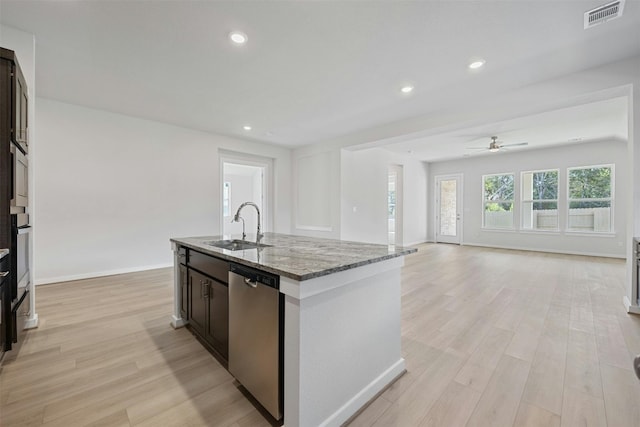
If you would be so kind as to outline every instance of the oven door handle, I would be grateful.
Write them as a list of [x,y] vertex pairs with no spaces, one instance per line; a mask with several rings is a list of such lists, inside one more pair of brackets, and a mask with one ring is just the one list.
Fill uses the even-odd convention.
[[17,233],[18,235],[27,234],[30,232],[31,226],[24,226],[17,229]]

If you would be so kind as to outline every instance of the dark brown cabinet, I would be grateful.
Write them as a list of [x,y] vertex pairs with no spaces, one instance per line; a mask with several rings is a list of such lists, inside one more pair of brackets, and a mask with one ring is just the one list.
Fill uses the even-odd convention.
[[14,99],[14,107],[12,113],[12,139],[26,150],[28,143],[28,98],[28,93],[25,79],[19,67],[14,67],[13,71]]
[[208,319],[205,339],[212,344],[215,349],[227,360],[228,358],[228,285],[218,282],[214,279],[210,279],[207,290],[208,300]]
[[188,286],[189,302],[188,306],[189,320],[189,325],[199,334],[204,338],[207,320],[208,296],[207,292],[208,282],[208,278],[202,274],[194,270],[190,270],[188,274]]
[[[0,249],[10,249],[10,254],[4,257],[2,263],[7,264],[0,271],[9,273],[0,286],[0,349],[6,351],[12,350],[19,351],[24,325],[30,314],[28,269],[29,265],[28,208],[28,114],[29,102],[27,85],[14,51],[0,47]],[[12,224],[13,220],[17,225]]]
[[[226,362],[228,355],[228,278],[229,262],[191,250],[190,249],[186,271],[187,277],[186,296],[187,304],[186,308],[189,328],[195,333],[206,346]],[[185,288],[181,286],[183,301],[185,297]],[[183,277],[182,266],[180,266],[181,282]]]
[[3,256],[0,260],[0,359],[1,361],[5,351],[7,342],[10,340],[9,336],[9,332],[7,328],[7,320],[6,315],[10,313],[10,303],[5,294],[5,289],[8,289],[9,285],[9,260],[8,256]]

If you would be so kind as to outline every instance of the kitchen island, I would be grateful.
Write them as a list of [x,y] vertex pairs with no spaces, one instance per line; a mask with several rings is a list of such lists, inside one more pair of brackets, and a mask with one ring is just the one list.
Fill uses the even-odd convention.
[[209,236],[171,239],[175,266],[175,300],[172,324],[177,329],[190,321],[183,299],[187,251],[198,257],[207,256],[218,262],[230,262],[279,276],[279,291],[283,296],[283,395],[284,425],[291,426],[341,425],[386,387],[405,372],[405,363],[401,353],[400,316],[400,281],[404,256],[417,250],[398,247],[266,233],[260,244],[270,246],[233,251],[212,246],[211,242],[223,239]]

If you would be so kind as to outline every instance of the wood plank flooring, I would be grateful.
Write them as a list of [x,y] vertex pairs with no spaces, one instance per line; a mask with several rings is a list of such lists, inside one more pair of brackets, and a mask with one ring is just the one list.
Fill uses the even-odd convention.
[[[354,419],[349,426],[589,426],[640,427],[640,383],[632,373],[632,357],[640,351],[640,316],[628,315],[623,308],[625,266],[622,260],[427,244],[419,246],[419,252],[406,258],[402,284],[402,341],[408,372]],[[235,381],[186,329],[173,330],[169,325],[173,294],[171,268],[37,287],[40,328],[28,332],[20,353],[7,355],[0,372],[0,426],[266,426],[271,425],[241,391]]]

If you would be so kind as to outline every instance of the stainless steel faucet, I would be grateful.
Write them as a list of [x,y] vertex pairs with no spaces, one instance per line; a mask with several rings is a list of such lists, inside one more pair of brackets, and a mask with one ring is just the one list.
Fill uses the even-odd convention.
[[[243,202],[239,207],[233,219],[236,222],[243,218],[240,215],[241,210],[247,205],[252,206],[256,209],[257,213],[257,224],[256,243],[259,244],[261,239],[264,236],[261,232],[260,211],[258,206],[252,202]],[[243,241],[245,237],[243,230]],[[244,219],[243,222],[244,224]]]
[[240,219],[242,222],[242,240],[245,240],[246,236],[245,227],[245,222],[244,218],[238,215],[235,215],[231,222],[239,222]]

